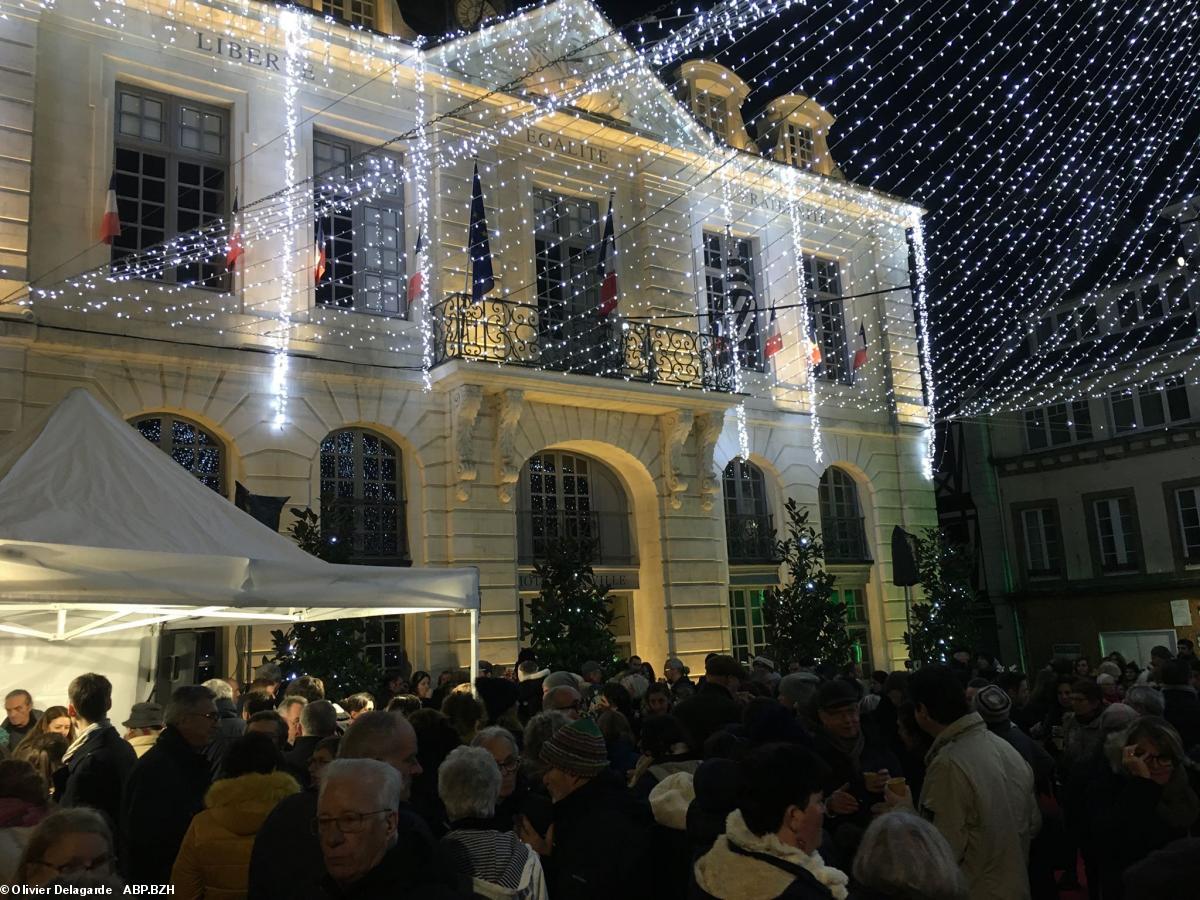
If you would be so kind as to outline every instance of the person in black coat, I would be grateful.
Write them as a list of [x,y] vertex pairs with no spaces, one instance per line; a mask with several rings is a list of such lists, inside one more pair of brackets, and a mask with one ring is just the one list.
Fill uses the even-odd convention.
[[[326,875],[319,842],[310,825],[317,814],[318,796],[315,788],[287,797],[270,813],[257,833],[252,850],[248,878],[248,900],[288,900],[307,895]],[[398,844],[406,848],[403,853],[410,870],[410,882],[440,883],[444,875],[435,866],[435,843],[428,826],[408,803],[413,777],[422,771],[417,758],[417,736],[411,724],[399,714],[378,710],[362,714],[349,725],[338,747],[338,759],[373,759],[386,762],[400,773],[402,780],[401,798],[397,812]]]
[[705,680],[697,689],[695,694],[677,703],[672,713],[683,726],[693,753],[700,753],[708,737],[727,725],[742,722],[742,708],[734,697],[746,675],[744,668],[730,655],[712,655],[706,662]]
[[1096,839],[1102,896],[1107,900],[1122,900],[1125,870],[1152,852],[1188,835],[1200,819],[1200,795],[1197,790],[1197,774],[1186,758],[1178,734],[1165,720],[1144,716],[1117,740],[1108,743],[1111,767],[1105,777],[1090,784],[1086,792],[1091,829]]
[[55,775],[56,797],[60,806],[65,808],[85,806],[96,809],[106,816],[115,833],[121,824],[121,802],[122,792],[137,761],[136,752],[109,722],[107,717],[111,706],[112,685],[104,675],[89,673],[76,677],[68,687],[69,711],[81,729],[63,758],[64,766]]
[[[467,878],[453,879],[455,886],[426,879],[435,851],[411,840],[412,833],[401,821],[400,812],[403,777],[394,767],[375,759],[336,759],[325,770],[314,811],[323,870],[315,892],[313,883],[301,885],[294,898],[336,898],[340,900],[381,900],[399,898],[418,900],[454,900],[471,895]],[[339,823],[344,817],[357,818],[360,824],[354,830]]]
[[821,685],[814,701],[815,718],[818,724],[813,736],[813,750],[829,770],[824,789],[828,795],[828,828],[841,859],[849,863],[872,816],[871,807],[884,801],[884,786],[888,779],[903,776],[902,764],[891,750],[863,730],[860,719],[860,697],[855,685],[843,679],[835,679]]
[[301,711],[301,734],[295,741],[291,750],[284,754],[288,769],[303,787],[307,787],[311,781],[308,770],[309,762],[318,744],[323,740],[336,734],[337,730],[337,714],[334,706],[329,700],[318,700],[306,704]]
[[211,764],[204,752],[216,733],[218,716],[212,692],[201,686],[184,686],[176,689],[164,714],[165,726],[157,741],[137,763],[130,776],[123,797],[121,855],[126,880],[133,885],[160,885],[169,883],[172,867],[193,816],[204,809],[204,797],[212,781]]
[[1200,698],[1191,683],[1191,666],[1187,659],[1174,659],[1163,664],[1161,673],[1162,683],[1161,689],[1164,700],[1163,717],[1172,725],[1179,734],[1185,753],[1192,753],[1200,743]]
[[648,808],[633,801],[619,776],[610,772],[604,739],[593,720],[583,719],[562,727],[541,747],[540,760],[548,767],[542,778],[553,802],[552,823],[543,837],[525,818],[521,820],[515,833],[541,854],[549,896],[557,900],[610,900],[615,897],[635,900],[652,895],[653,879],[648,871],[652,821]]
[[201,685],[213,693],[218,716],[216,731],[205,752],[210,761],[214,779],[219,777],[224,758],[230,746],[245,733],[248,716],[243,719],[234,696],[234,686],[226,679],[213,678],[206,681]]

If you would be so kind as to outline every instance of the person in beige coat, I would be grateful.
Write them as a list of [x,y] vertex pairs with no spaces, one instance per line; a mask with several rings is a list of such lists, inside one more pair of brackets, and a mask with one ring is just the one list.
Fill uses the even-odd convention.
[[1028,862],[1030,842],[1042,825],[1034,789],[1034,775],[1027,761],[1007,742],[990,732],[978,713],[969,712],[962,685],[949,669],[931,665],[915,672],[908,683],[918,725],[935,739],[926,757],[927,771],[919,802],[920,810],[946,838],[968,882],[971,900],[1029,900]]

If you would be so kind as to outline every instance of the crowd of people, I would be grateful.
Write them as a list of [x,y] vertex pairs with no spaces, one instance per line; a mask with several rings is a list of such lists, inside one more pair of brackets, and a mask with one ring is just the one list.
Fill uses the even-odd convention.
[[9,691],[0,730],[0,884],[29,888],[169,885],[182,898],[487,898],[491,900],[595,900],[617,897],[665,900],[1014,900],[1069,897],[1127,900],[1182,896],[1200,880],[1200,698],[1200,666],[1188,641],[1180,641],[1178,655],[1156,647],[1146,670],[1114,653],[1102,661],[1056,659],[1031,677],[959,651],[949,665],[871,674],[795,663],[784,673],[760,656],[748,668],[729,655],[710,654],[696,680],[680,659],[667,659],[662,677],[637,657],[612,668],[588,661],[576,672],[548,670],[527,650],[511,670],[481,662],[475,682],[456,671],[391,676],[380,688],[331,699],[318,676],[284,679],[277,666],[265,663],[248,686],[223,678],[177,688],[165,704],[136,702],[119,728],[111,721],[112,686],[102,674],[83,673],[68,683],[69,705],[37,709],[29,690]]

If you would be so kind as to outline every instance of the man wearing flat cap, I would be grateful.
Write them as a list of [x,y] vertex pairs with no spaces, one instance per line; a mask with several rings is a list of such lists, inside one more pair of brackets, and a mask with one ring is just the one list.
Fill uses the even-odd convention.
[[883,801],[886,781],[903,775],[900,761],[884,744],[865,732],[860,719],[860,689],[857,684],[845,679],[837,678],[820,685],[814,699],[814,751],[831,770],[825,786],[827,794],[827,828],[845,859],[852,859],[863,834],[872,819],[871,807]]

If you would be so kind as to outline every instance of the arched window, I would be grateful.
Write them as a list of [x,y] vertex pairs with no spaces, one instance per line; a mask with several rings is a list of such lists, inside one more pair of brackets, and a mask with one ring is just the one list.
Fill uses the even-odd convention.
[[145,438],[165,452],[205,485],[223,496],[227,494],[225,483],[225,456],[222,443],[214,436],[190,420],[166,413],[156,413],[135,418],[130,422]]
[[855,481],[847,472],[836,467],[829,467],[820,478],[819,495],[822,536],[826,562],[840,563],[871,562],[871,557],[865,535],[864,524]]
[[624,488],[613,472],[597,460],[571,452],[545,451],[531,457],[523,468],[518,491],[518,541],[520,562],[527,563],[545,558],[555,542],[564,539],[579,539],[593,542],[593,565],[625,566],[634,564],[628,507]]
[[723,474],[723,489],[728,556],[730,564],[764,563],[773,561],[775,536],[766,498],[766,483],[762,471],[750,462],[735,458],[726,467]]
[[364,429],[353,428],[332,432],[321,443],[320,470],[320,495],[322,524],[326,531],[352,543],[351,562],[381,565],[406,565],[410,562],[405,525],[404,498],[400,450],[385,439]]

